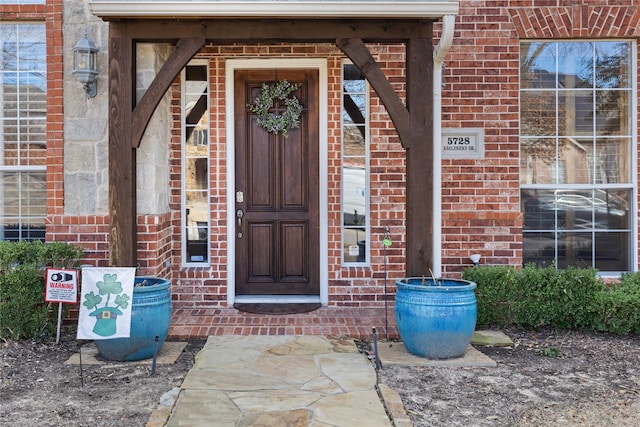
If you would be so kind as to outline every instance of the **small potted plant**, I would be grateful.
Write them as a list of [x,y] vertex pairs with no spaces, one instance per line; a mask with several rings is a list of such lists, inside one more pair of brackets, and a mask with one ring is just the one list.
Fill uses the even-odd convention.
[[432,359],[449,359],[463,356],[469,345],[476,325],[477,311],[475,292],[476,284],[470,281],[455,279],[437,279],[433,277],[412,277],[396,280],[397,290],[395,298],[395,317],[401,339],[409,352],[415,355]]

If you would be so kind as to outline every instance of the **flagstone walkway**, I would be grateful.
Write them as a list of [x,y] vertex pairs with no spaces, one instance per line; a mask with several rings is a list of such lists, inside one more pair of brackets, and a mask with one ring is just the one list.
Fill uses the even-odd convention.
[[182,384],[180,394],[166,426],[171,427],[185,426],[196,427],[239,426],[351,427],[356,426],[387,427],[392,425],[376,390],[376,375],[373,365],[357,348],[352,339],[320,336],[211,336]]

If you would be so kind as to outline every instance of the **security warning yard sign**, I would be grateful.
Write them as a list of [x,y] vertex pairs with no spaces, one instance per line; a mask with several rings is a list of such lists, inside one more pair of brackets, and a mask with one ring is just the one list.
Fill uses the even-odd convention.
[[46,268],[45,302],[58,302],[58,315],[57,328],[56,343],[60,342],[60,331],[62,319],[62,303],[68,303],[73,304],[77,302],[78,270],[64,269]]
[[78,274],[77,270],[48,268],[46,271],[46,282],[45,301],[50,302],[70,303],[73,304],[77,302],[77,282]]

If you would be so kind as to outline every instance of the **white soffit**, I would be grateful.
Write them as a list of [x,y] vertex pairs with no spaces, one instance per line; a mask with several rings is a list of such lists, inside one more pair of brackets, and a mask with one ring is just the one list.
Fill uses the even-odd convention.
[[373,18],[377,19],[440,18],[445,15],[457,15],[459,6],[458,2],[417,0],[342,0],[325,1],[295,0],[176,0],[88,0],[91,12],[100,17],[161,18],[315,18]]

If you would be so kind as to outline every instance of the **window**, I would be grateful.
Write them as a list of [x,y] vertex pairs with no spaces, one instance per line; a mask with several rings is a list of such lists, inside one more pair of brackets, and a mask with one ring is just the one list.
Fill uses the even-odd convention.
[[633,44],[623,41],[527,41],[521,43],[520,76],[520,162],[521,203],[524,216],[523,241],[524,263],[534,262],[540,265],[556,262],[560,269],[568,266],[594,267],[603,272],[630,271],[632,258],[633,179],[634,169],[632,161],[634,141],[632,102],[635,93],[631,74],[635,69],[632,59]]
[[209,138],[209,94],[208,69],[207,65],[195,62],[188,65],[183,72],[182,103],[182,128],[183,142],[182,146],[183,172],[182,182],[184,231],[183,238],[183,258],[186,264],[202,265],[209,262],[210,221],[209,214],[209,155],[210,151]]
[[46,193],[46,61],[45,24],[31,24],[1,23],[0,28],[0,177],[0,240],[45,240],[45,222],[47,202]]
[[367,239],[369,227],[368,204],[369,196],[368,178],[369,174],[368,159],[369,153],[368,140],[368,83],[354,64],[343,64],[342,113],[342,194],[341,202],[342,220],[343,263],[365,263],[369,261],[369,253],[367,245]]

